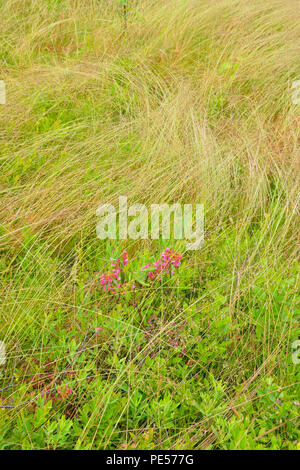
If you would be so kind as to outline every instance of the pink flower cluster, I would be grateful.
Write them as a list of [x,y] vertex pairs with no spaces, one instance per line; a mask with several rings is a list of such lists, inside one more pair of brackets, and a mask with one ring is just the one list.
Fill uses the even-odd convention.
[[[123,284],[121,275],[124,268],[128,263],[128,256],[127,251],[123,250],[120,257],[115,260],[111,260],[112,264],[112,268],[111,272],[101,274],[100,279],[100,285],[105,292],[111,291],[114,294],[120,293],[124,294],[127,288],[135,289],[136,287],[134,283],[128,285],[125,281]],[[181,264],[182,255],[167,247],[161,254],[160,258],[153,264],[149,263],[140,269],[143,271],[149,268],[148,277],[149,280],[155,280],[157,277],[160,281],[166,273],[173,275],[175,271]],[[95,334],[99,335],[99,330],[97,330]]]
[[57,390],[57,399],[59,400],[63,400],[67,398],[68,396],[73,394],[73,392],[72,388],[65,386],[67,385],[61,385]]
[[128,263],[128,256],[127,251],[123,250],[121,253],[121,257],[112,262],[112,271],[109,273],[105,273],[101,274],[100,279],[100,284],[105,292],[110,291],[115,294],[116,294],[118,290],[125,287],[125,284],[122,284],[121,279],[121,273],[123,269]]
[[73,394],[73,390],[65,384],[61,385],[55,389],[51,389],[49,384],[42,393],[42,397],[43,395],[47,400],[51,400],[54,402],[67,399],[68,397],[69,396]]
[[148,273],[149,279],[153,280],[157,278],[160,280],[162,280],[164,274],[169,274],[173,275],[175,271],[173,270],[178,268],[181,264],[182,255],[167,247],[162,253],[160,258],[155,262],[151,265],[150,263],[144,266],[142,269],[143,270],[153,267],[154,269]]

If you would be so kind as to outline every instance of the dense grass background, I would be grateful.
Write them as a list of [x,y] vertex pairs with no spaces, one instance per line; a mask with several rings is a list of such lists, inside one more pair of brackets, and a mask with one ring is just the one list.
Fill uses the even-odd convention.
[[[292,103],[291,83],[300,77],[299,55],[300,13],[298,0],[128,0],[126,10],[114,0],[1,0],[0,76],[7,84],[7,105],[0,105],[0,274],[0,338],[7,344],[7,364],[0,367],[0,448],[11,449],[184,449],[296,449],[299,436],[299,365],[293,364],[291,344],[299,337],[298,205],[299,195],[299,106]],[[184,263],[172,280],[138,289],[138,293],[118,298],[100,291],[99,273],[108,270],[108,258],[127,248],[134,271],[161,252],[164,243],[153,241],[102,242],[96,238],[96,208],[103,202],[116,202],[124,193],[132,203],[205,203],[205,245],[200,251],[184,253]],[[61,388],[70,387],[73,393],[58,400]],[[171,246],[181,252],[184,246],[171,242]],[[95,327],[104,328],[97,337]],[[45,391],[52,390],[52,401]]]

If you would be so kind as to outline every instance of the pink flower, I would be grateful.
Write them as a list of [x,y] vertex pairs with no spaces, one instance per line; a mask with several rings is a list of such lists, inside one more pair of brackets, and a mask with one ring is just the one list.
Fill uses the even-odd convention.
[[128,263],[128,256],[127,251],[123,250],[121,254],[122,260],[125,267]]

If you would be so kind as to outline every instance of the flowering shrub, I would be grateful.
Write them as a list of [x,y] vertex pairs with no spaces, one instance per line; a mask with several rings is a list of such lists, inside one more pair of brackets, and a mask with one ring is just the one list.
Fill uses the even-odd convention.
[[162,253],[160,258],[155,262],[152,265],[150,264],[145,265],[141,270],[149,270],[148,274],[149,280],[153,280],[157,278],[162,281],[164,274],[169,274],[174,275],[174,269],[177,269],[181,264],[182,255],[167,247]]
[[72,388],[69,387],[64,384],[59,387],[58,386],[57,393],[57,399],[60,400],[65,400],[68,396],[73,394],[73,392]]

